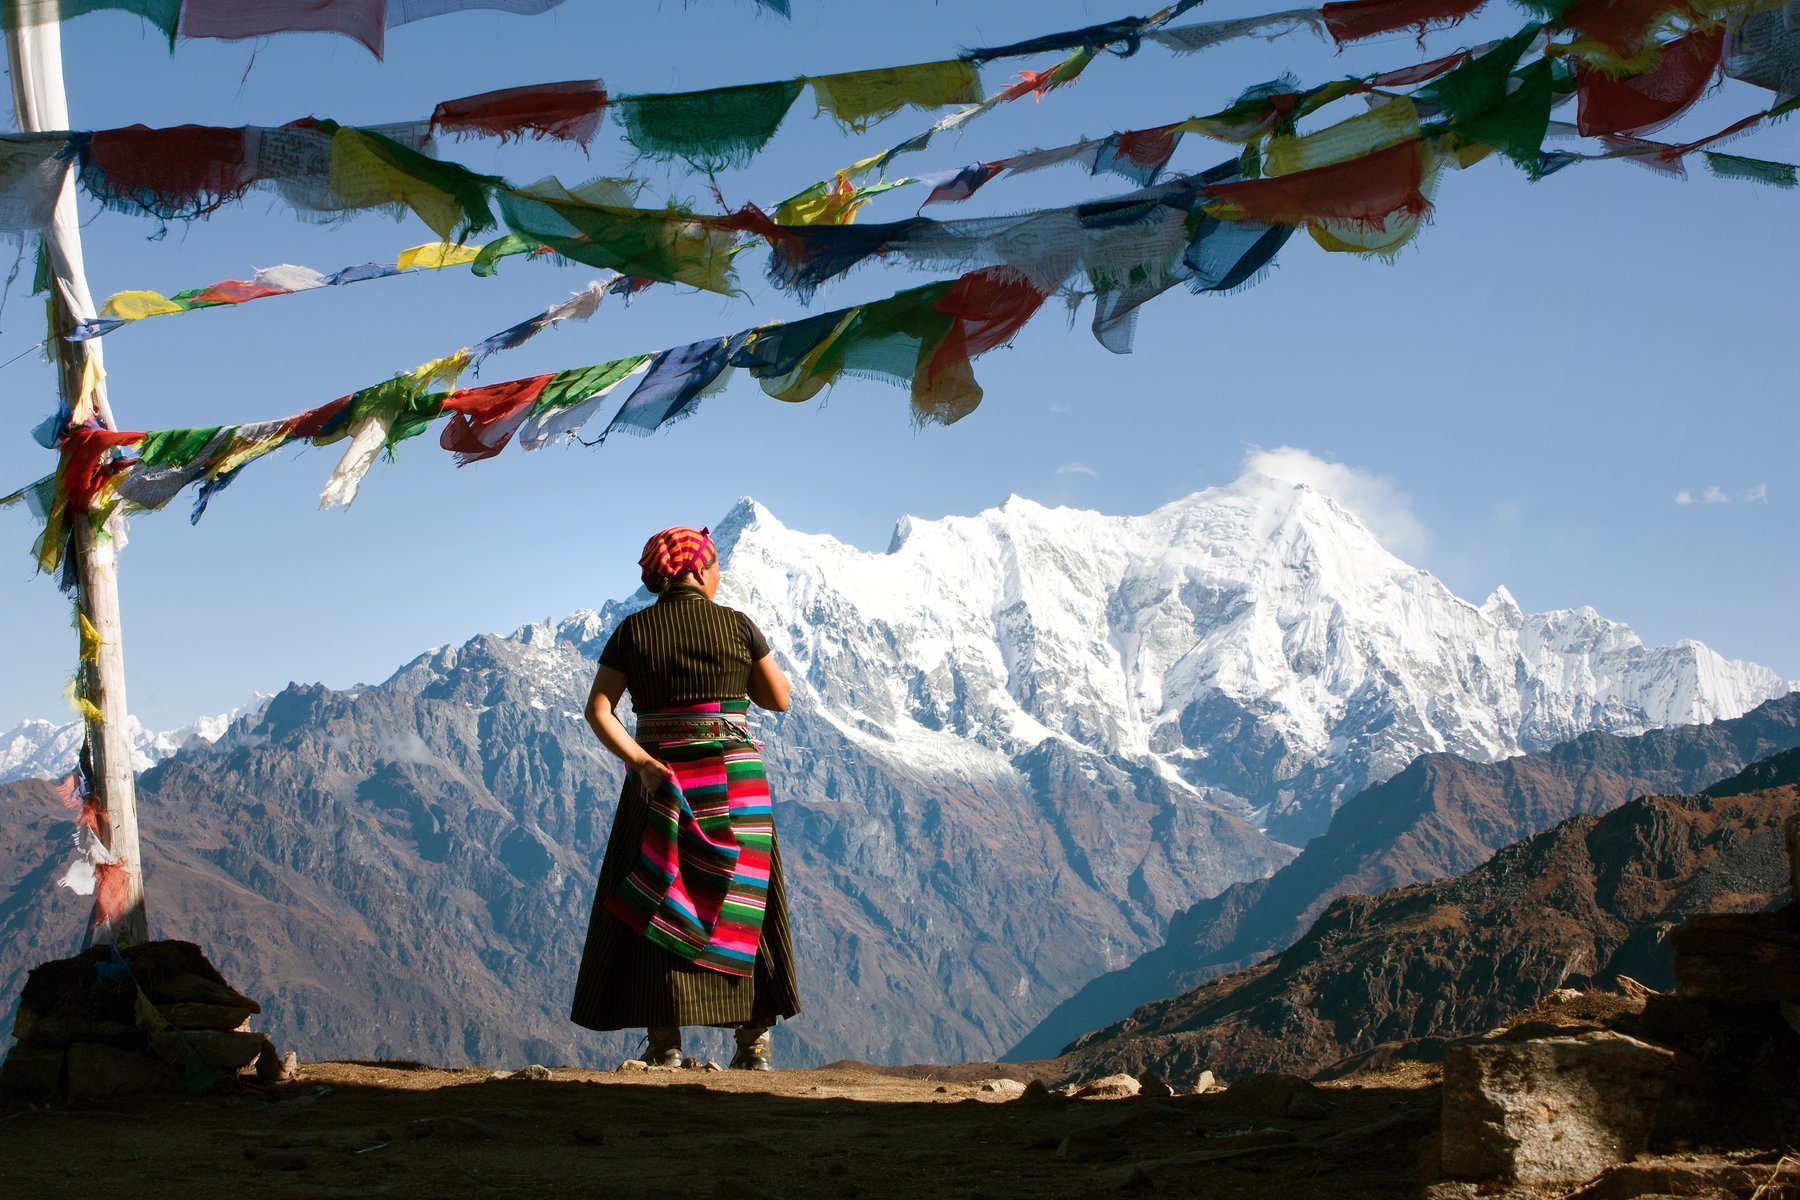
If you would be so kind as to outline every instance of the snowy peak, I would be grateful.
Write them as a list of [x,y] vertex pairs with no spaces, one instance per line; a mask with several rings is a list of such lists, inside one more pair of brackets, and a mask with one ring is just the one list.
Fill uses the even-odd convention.
[[[0,783],[26,778],[60,779],[73,771],[85,736],[85,725],[79,721],[58,725],[36,718],[25,722],[0,735]],[[200,718],[179,729],[161,732],[147,731],[135,716],[127,719],[135,771],[143,771],[190,745],[211,744],[219,740],[237,719],[257,716],[272,697],[258,692],[250,701],[227,712]]]
[[1195,796],[1262,820],[1290,839],[1318,831],[1337,802],[1431,750],[1487,760],[1546,747],[1593,728],[1622,733],[1740,714],[1793,685],[1756,664],[1728,661],[1695,642],[1648,649],[1630,628],[1587,609],[1526,615],[1503,588],[1478,607],[1393,554],[1346,508],[1316,488],[1254,472],[1132,518],[1047,506],[1016,496],[975,516],[900,519],[886,553],[873,554],[783,526],[752,501],[741,502],[719,526],[733,537],[720,599],[755,614],[794,675],[802,699],[888,754],[1015,759],[1045,741],[1148,768]]

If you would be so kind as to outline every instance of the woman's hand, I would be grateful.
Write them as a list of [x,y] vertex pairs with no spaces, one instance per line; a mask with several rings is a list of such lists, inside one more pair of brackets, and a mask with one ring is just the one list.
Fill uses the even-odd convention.
[[653,796],[666,784],[675,780],[675,772],[666,764],[652,757],[635,766],[633,770],[639,782],[645,796]]

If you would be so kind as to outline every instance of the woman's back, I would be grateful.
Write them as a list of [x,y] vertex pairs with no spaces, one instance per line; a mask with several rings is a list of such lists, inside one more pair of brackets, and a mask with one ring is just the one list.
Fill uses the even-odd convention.
[[768,653],[767,642],[745,614],[712,602],[696,589],[676,588],[660,597],[658,602],[626,618],[609,640],[598,661],[625,675],[633,707],[638,713],[745,696],[752,663]]

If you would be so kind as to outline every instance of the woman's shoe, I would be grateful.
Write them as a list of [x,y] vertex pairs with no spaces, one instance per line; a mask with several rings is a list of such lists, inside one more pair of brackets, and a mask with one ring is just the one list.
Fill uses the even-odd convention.
[[730,1064],[731,1069],[766,1071],[773,1070],[771,1052],[772,1040],[770,1026],[744,1025],[736,1030],[737,1051]]
[[676,1027],[652,1027],[647,1030],[647,1048],[643,1060],[651,1067],[678,1068],[682,1066],[684,1057],[681,1045],[680,1029]]

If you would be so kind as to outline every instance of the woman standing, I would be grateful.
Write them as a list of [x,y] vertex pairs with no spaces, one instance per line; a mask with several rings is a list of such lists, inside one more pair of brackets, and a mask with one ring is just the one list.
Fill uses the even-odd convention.
[[[707,530],[675,526],[651,537],[638,564],[655,604],[624,618],[602,651],[584,715],[600,741],[630,767],[603,861],[570,1018],[593,1030],[646,1027],[650,1065],[676,1066],[682,1063],[681,1025],[735,1027],[735,1069],[770,1070],[770,1029],[777,1019],[799,1013],[783,878],[759,744],[748,735],[748,703],[779,713],[789,706],[789,685],[761,633],[747,615],[713,602],[721,577],[718,556]],[[616,709],[628,690],[637,719],[635,736],[625,730]]]

